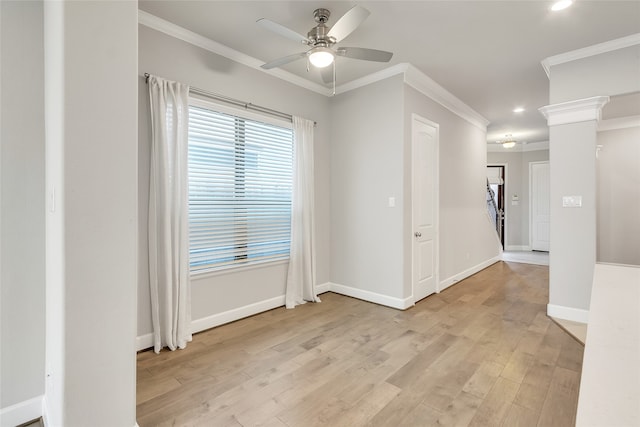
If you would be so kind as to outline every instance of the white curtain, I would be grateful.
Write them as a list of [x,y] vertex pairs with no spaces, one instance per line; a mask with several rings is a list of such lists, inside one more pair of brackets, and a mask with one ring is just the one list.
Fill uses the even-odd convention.
[[188,100],[189,86],[180,83],[168,81],[151,75],[148,81],[150,97],[152,135],[150,174],[148,228],[150,286],[154,345],[154,350],[157,354],[165,346],[171,349],[184,348],[191,339],[191,308],[188,243],[188,173],[187,169],[188,141]]
[[287,308],[292,308],[307,301],[318,302],[320,301],[315,292],[315,271],[314,192],[314,163],[313,159],[314,143],[314,122],[293,116],[294,142],[294,153],[291,237],[290,257],[288,269],[285,300]]

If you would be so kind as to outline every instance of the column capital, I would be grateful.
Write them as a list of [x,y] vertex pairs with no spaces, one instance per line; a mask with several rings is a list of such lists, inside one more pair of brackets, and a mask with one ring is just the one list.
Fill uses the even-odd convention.
[[538,109],[545,117],[549,126],[581,122],[594,120],[599,122],[602,109],[610,100],[609,96],[597,96],[588,98],[549,105]]

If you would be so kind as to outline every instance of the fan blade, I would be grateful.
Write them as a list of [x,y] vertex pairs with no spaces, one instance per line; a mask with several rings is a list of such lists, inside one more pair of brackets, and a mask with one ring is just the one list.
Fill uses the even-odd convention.
[[394,54],[390,52],[372,49],[353,47],[341,47],[336,50],[336,55],[355,59],[371,61],[382,62],[389,62]]
[[331,83],[333,82],[334,72],[334,64],[332,64],[332,66],[325,67],[321,69],[320,70],[321,76],[324,83]]
[[333,26],[327,34],[330,37],[335,38],[336,42],[339,42],[345,38],[352,32],[369,16],[370,12],[363,7],[357,5],[352,8],[343,15]]
[[256,22],[265,28],[280,35],[300,43],[308,44],[308,38],[282,25],[267,19],[263,18],[256,21]]
[[269,69],[276,68],[304,57],[307,56],[307,52],[298,53],[280,58],[262,65],[261,68],[265,69]]

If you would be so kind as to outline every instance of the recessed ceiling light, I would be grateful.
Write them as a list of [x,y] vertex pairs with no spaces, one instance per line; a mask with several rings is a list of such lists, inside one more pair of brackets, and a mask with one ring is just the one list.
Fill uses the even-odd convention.
[[551,10],[553,11],[557,11],[565,9],[572,5],[573,1],[571,0],[559,0],[552,5]]
[[526,110],[522,107],[518,107],[513,110],[514,113],[520,113],[525,111]]

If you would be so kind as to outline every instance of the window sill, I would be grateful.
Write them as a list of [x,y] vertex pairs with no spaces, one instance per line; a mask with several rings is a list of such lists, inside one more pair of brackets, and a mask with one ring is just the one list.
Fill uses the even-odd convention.
[[289,263],[289,258],[281,260],[257,262],[245,265],[239,266],[238,265],[225,267],[213,270],[208,270],[190,273],[190,280],[199,280],[222,275],[241,273],[250,270],[271,267]]

